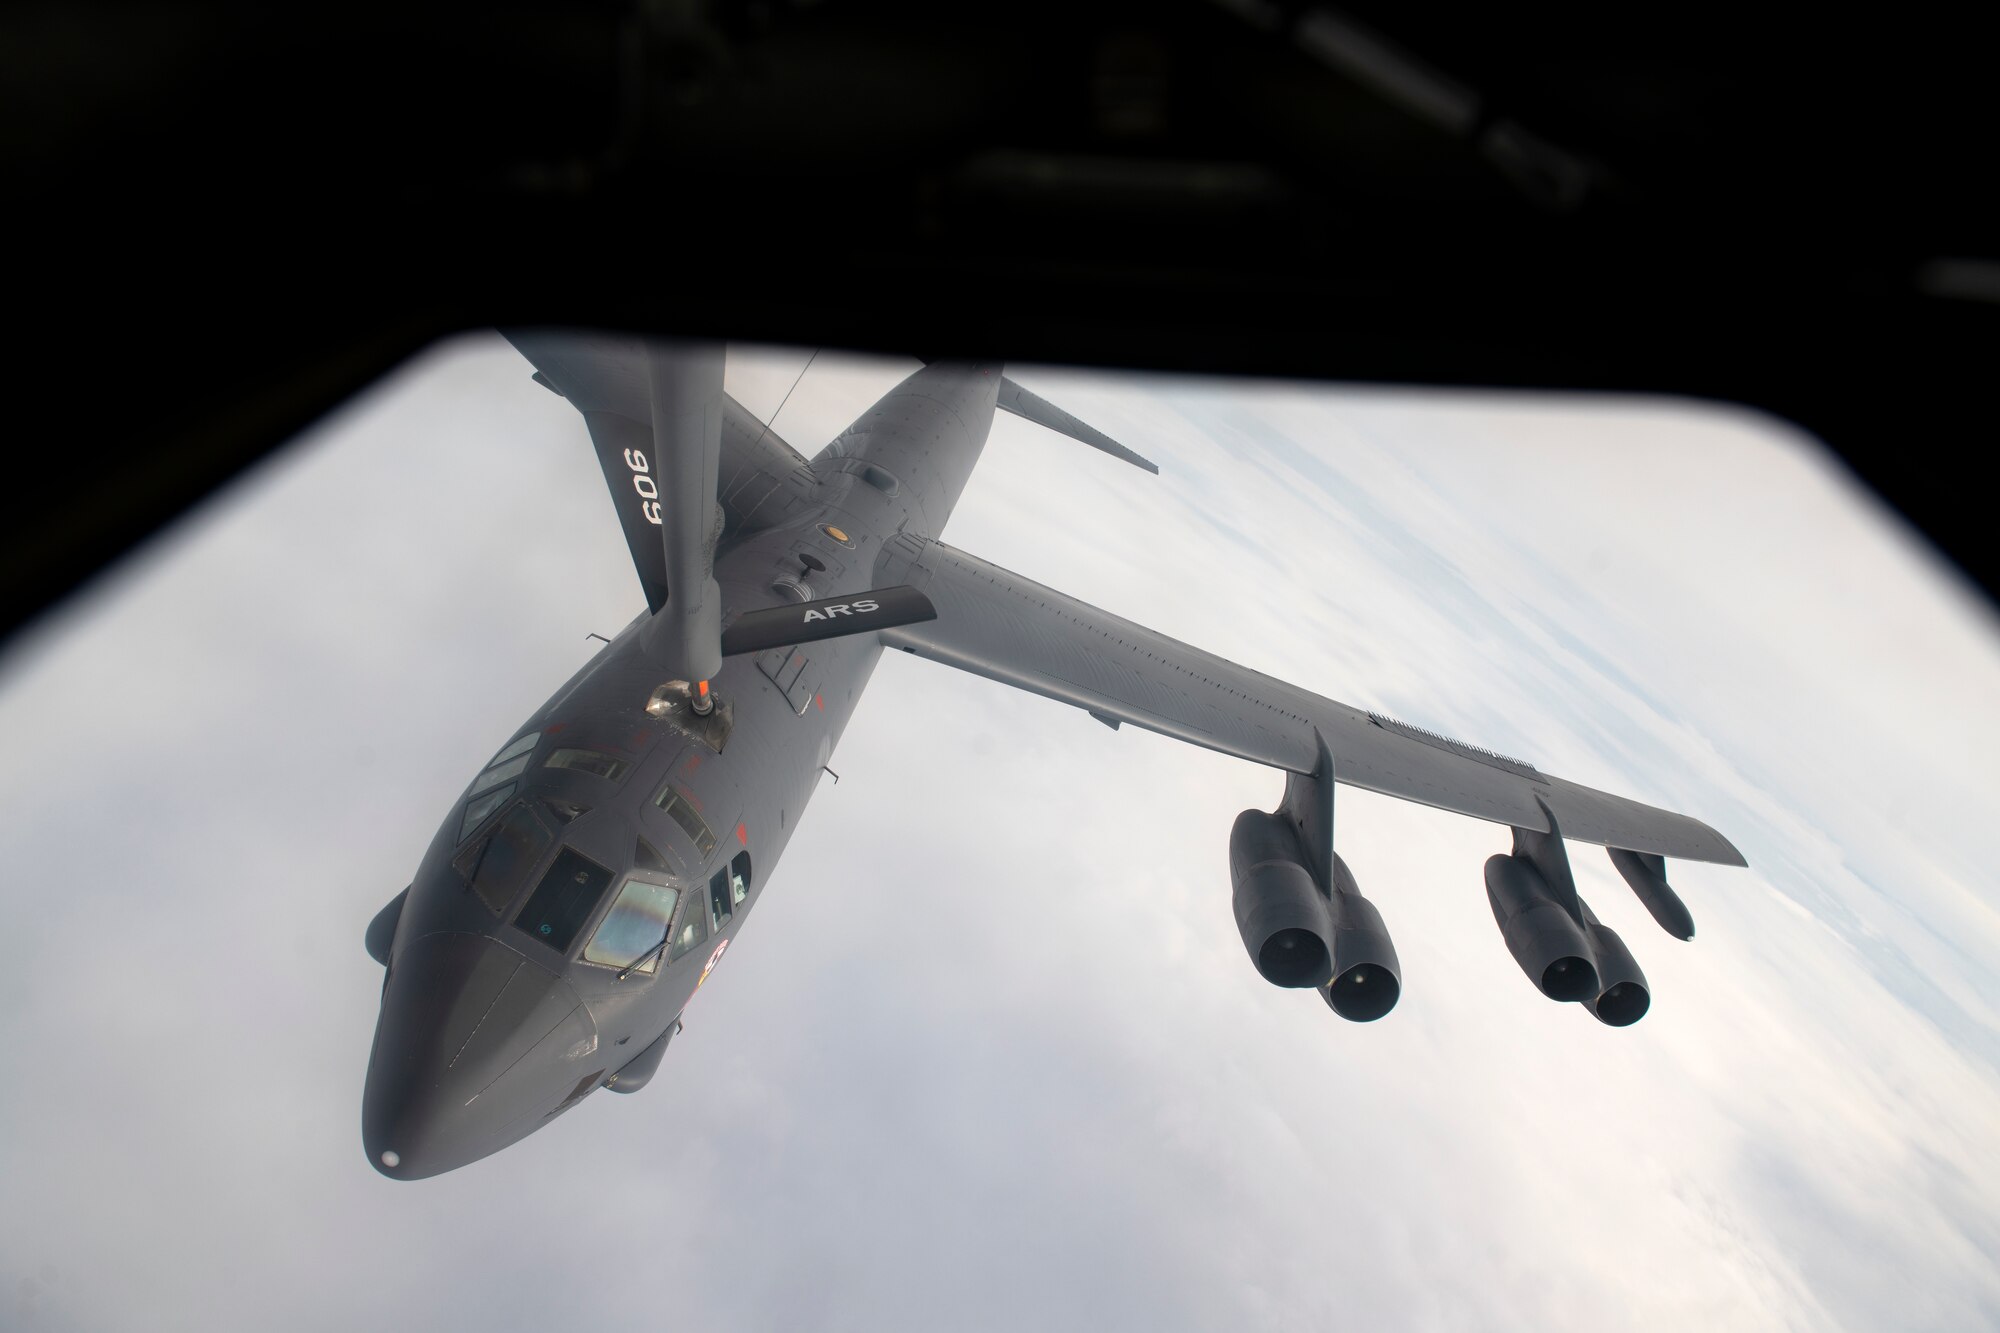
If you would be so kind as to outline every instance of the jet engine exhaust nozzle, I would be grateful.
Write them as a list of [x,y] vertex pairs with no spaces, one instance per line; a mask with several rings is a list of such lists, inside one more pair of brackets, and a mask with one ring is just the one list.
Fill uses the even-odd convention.
[[1350,870],[1338,853],[1333,853],[1331,906],[1335,929],[1335,979],[1321,992],[1328,1005],[1341,1017],[1352,1022],[1372,1022],[1392,1011],[1400,996],[1400,969],[1396,951],[1377,907],[1361,894]]
[[1342,1018],[1352,1022],[1371,1022],[1383,1017],[1393,1009],[1400,997],[1400,983],[1394,972],[1378,963],[1364,963],[1342,972],[1322,992],[1328,1006]]
[[1594,1015],[1607,1026],[1622,1027],[1636,1023],[1650,1008],[1650,992],[1642,971],[1620,936],[1597,920],[1588,907],[1580,903],[1584,918],[1584,932],[1599,969],[1601,992],[1588,1004]]
[[1331,918],[1327,903],[1297,854],[1295,837],[1284,822],[1262,811],[1248,810],[1239,815],[1232,829],[1230,847],[1234,911],[1243,942],[1261,976],[1274,985],[1291,988],[1325,987],[1334,977]]
[[1301,988],[1319,984],[1317,978],[1328,969],[1328,956],[1324,942],[1310,927],[1292,927],[1279,930],[1268,938],[1255,955],[1255,963],[1260,973],[1275,984],[1286,987]]
[[1519,855],[1497,854],[1485,862],[1485,879],[1489,901],[1508,948],[1522,970],[1546,997],[1561,1002],[1589,1002],[1604,991],[1590,947],[1580,926],[1561,905],[1534,864]]
[[1336,853],[1331,855],[1330,885],[1320,885],[1305,862],[1294,827],[1282,817],[1254,809],[1240,813],[1231,831],[1230,852],[1234,910],[1244,944],[1260,974],[1273,984],[1293,988],[1315,988],[1333,1011],[1348,1021],[1367,1022],[1381,1018],[1393,1008],[1400,995],[1400,967],[1378,909],[1361,895],[1348,868]]

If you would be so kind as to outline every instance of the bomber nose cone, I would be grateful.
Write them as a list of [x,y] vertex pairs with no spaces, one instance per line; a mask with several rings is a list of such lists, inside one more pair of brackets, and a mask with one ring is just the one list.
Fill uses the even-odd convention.
[[414,940],[397,960],[383,996],[364,1094],[363,1139],[370,1164],[394,1179],[415,1179],[442,1173],[492,1153],[532,1131],[601,1075],[594,1023],[570,986],[561,978],[488,936],[441,932]]

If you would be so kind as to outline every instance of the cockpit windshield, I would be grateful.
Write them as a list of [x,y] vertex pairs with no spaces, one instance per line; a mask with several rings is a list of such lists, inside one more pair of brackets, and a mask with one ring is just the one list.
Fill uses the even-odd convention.
[[658,970],[660,945],[664,938],[681,894],[675,887],[629,878],[581,955],[586,962],[623,969],[649,954],[653,955],[637,971],[650,974]]
[[669,962],[675,961],[705,941],[710,934],[711,924],[706,902],[700,893],[692,895],[669,952]]
[[453,863],[476,895],[496,914],[504,912],[553,838],[548,826],[530,806],[516,803],[492,829],[461,851]]
[[567,846],[560,851],[517,918],[515,926],[559,952],[566,952],[608,887],[613,872]]

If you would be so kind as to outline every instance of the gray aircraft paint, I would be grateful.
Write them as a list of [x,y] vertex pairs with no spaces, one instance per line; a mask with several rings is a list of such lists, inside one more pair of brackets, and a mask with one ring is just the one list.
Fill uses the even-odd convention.
[[[1331,788],[1336,780],[1505,824],[1555,850],[1539,874],[1564,883],[1563,836],[1647,854],[1636,889],[1671,896],[1654,865],[1662,855],[1742,865],[1735,848],[1701,822],[1546,776],[1523,763],[1333,702],[1099,611],[937,542],[980,457],[998,405],[1146,468],[1143,458],[1004,379],[998,366],[927,365],[887,394],[806,464],[719,392],[705,429],[719,445],[713,496],[660,493],[655,477],[702,475],[641,423],[649,404],[628,343],[569,335],[515,335],[543,383],[583,412],[650,604],[503,746],[511,788],[477,780],[443,822],[407,891],[369,926],[371,954],[395,922],[363,1109],[363,1145],[378,1170],[399,1180],[432,1176],[496,1152],[578,1105],[601,1086],[634,1091],[650,1080],[685,1008],[738,935],[811,797],[886,644],[1173,737],[1289,771],[1329,808],[1312,830],[1320,891],[1381,937],[1368,974],[1397,966],[1376,910],[1332,869]],[[936,602],[936,619],[913,614],[882,630],[859,618],[843,637],[727,657],[710,682],[717,711],[699,717],[649,647],[649,632],[674,614],[668,568],[687,569],[686,553],[664,561],[655,534],[718,510],[724,520],[712,561],[723,637],[742,616],[805,601],[853,607],[872,591]],[[701,944],[639,972],[582,956],[630,881],[680,890],[667,941],[715,899],[733,896],[732,867],[747,883]],[[484,861],[526,829],[532,847],[502,896],[486,887]],[[585,912],[528,912],[573,873]],[[698,841],[657,803],[668,790],[696,812],[710,836]],[[598,772],[549,764],[562,749],[601,755]],[[684,395],[674,395],[672,420],[691,420]],[[638,359],[657,377],[659,352]]]
[[[607,1077],[662,1038],[741,927],[808,803],[883,648],[874,634],[858,634],[809,645],[790,685],[800,708],[755,656],[729,657],[712,685],[731,717],[720,754],[691,736],[687,714],[650,718],[642,707],[662,680],[641,650],[642,612],[521,729],[541,735],[512,800],[541,803],[552,797],[590,807],[556,837],[612,871],[612,883],[566,951],[558,952],[508,924],[539,877],[528,873],[498,919],[454,871],[464,801],[448,815],[419,867],[397,924],[364,1103],[364,1140],[369,1157],[385,1175],[408,1179],[438,1174],[497,1151],[582,1101],[568,1098],[582,1080]],[[728,617],[790,600],[785,588],[806,585],[816,597],[866,592],[883,542],[898,532],[935,537],[964,489],[988,434],[1000,381],[998,367],[934,366],[913,374],[818,455],[811,464],[814,505],[795,507],[780,524],[741,536],[719,553],[714,568]],[[645,977],[577,961],[633,861],[640,837],[680,862],[681,914],[700,909],[714,868],[747,850],[752,872],[748,897],[708,943]],[[671,778],[713,831],[718,844],[707,857],[652,799]],[[574,745],[600,749],[632,765],[616,784],[591,774],[545,767],[552,750]],[[495,1028],[503,1018],[546,1025],[533,1042]],[[411,957],[412,944],[437,938],[453,942]],[[501,1043],[488,1061],[476,1059],[489,1040]]]

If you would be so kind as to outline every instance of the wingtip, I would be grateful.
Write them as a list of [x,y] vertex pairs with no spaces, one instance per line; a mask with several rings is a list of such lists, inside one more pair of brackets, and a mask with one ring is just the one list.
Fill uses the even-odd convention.
[[1749,863],[1740,850],[1726,837],[1704,823],[1702,827],[1706,830],[1717,846],[1719,854],[1708,858],[1712,864],[1748,868]]
[[1160,469],[1156,463],[1101,433],[1092,431],[1096,438],[1090,439],[1075,435],[1071,438],[1076,438],[1154,475],[1159,475]]

